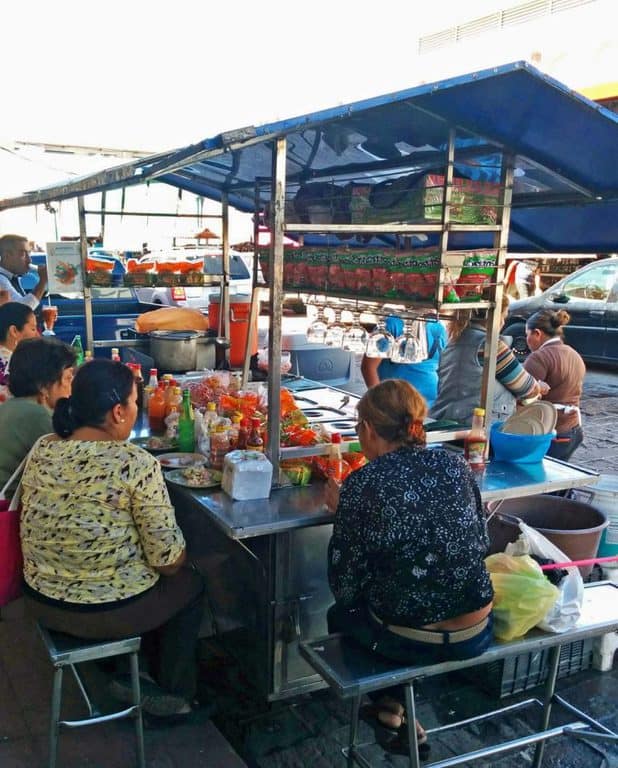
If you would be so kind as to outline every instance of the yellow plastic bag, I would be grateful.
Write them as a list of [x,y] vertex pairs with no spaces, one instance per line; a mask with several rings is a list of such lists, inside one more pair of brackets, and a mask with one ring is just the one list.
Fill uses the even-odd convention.
[[529,555],[513,556],[502,553],[497,553],[486,558],[485,563],[490,575],[495,594],[493,610],[494,622],[494,633],[498,639],[506,641],[522,636],[543,619],[559,597],[559,590],[549,582],[538,564]]

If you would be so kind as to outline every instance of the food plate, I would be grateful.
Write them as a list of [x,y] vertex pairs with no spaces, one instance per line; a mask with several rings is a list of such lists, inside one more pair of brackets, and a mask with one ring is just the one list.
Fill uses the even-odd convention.
[[174,450],[177,446],[176,441],[163,437],[137,437],[130,440],[131,443],[144,449],[155,455],[166,453]]
[[196,466],[183,469],[175,469],[165,473],[165,478],[170,481],[176,484],[195,489],[216,487],[220,485],[221,481],[222,473],[217,470],[207,468],[203,466]]
[[176,452],[174,453],[164,453],[157,456],[158,460],[164,469],[179,469],[194,466],[200,466],[206,463],[206,458],[203,454],[197,453],[190,453]]

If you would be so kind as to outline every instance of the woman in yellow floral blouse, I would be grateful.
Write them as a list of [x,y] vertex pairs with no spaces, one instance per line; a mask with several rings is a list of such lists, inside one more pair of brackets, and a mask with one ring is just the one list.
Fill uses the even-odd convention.
[[[52,421],[56,435],[44,436],[35,447],[23,476],[21,535],[24,560],[25,595],[29,609],[46,627],[87,638],[117,638],[141,634],[145,651],[151,650],[151,668],[157,685],[146,686],[143,707],[150,714],[164,716],[190,713],[196,685],[195,649],[202,612],[204,582],[198,572],[186,567],[185,541],[174,515],[159,463],[150,454],[127,441],[137,415],[136,388],[132,373],[123,363],[97,359],[81,366],[74,377],[71,397],[58,400]],[[124,694],[117,684],[116,694]]]

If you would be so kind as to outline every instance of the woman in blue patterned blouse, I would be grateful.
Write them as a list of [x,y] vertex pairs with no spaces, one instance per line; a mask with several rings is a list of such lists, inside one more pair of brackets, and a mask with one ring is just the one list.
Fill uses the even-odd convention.
[[[440,448],[426,449],[423,422],[427,410],[425,401],[407,381],[389,379],[368,390],[358,404],[358,434],[369,463],[348,477],[340,489],[331,481],[327,489],[327,505],[336,514],[328,558],[329,583],[336,601],[329,611],[329,631],[343,631],[368,649],[402,663],[431,663],[480,655],[491,642],[493,589],[484,562],[488,546],[485,519],[478,487],[463,457]],[[381,745],[393,752],[407,754],[403,707],[390,695],[365,710],[365,715],[374,719]],[[427,741],[423,730],[417,725],[418,744]]]

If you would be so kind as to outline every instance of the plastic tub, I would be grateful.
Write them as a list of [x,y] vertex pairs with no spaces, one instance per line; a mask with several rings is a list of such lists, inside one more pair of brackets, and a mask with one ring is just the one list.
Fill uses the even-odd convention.
[[502,422],[495,422],[492,426],[490,432],[490,445],[493,451],[493,458],[497,461],[516,463],[533,463],[540,462],[548,451],[552,440],[556,435],[556,431],[542,435],[524,435],[505,433],[501,431]]
[[[603,512],[607,515],[609,522],[608,526],[603,532],[599,546],[598,557],[609,557],[618,556],[618,475],[605,474],[600,477],[599,482],[589,488],[575,489],[570,492],[570,497],[576,500],[589,503]],[[618,561],[614,564],[608,564],[604,567],[613,567],[618,568]]]
[[[551,495],[540,495],[488,503],[488,508],[492,513],[498,504],[498,510],[487,523],[490,541],[490,553],[503,552],[507,544],[516,540],[520,532],[517,518],[541,533],[561,550],[572,560],[588,559],[596,556],[601,536],[608,523],[607,517],[604,512],[589,504]],[[579,568],[584,579],[591,573],[591,565]]]

